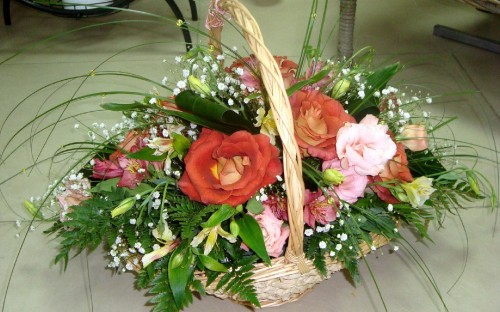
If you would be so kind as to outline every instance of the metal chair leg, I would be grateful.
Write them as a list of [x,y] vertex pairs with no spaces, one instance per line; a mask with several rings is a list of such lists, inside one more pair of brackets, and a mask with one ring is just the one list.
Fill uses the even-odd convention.
[[4,24],[7,25],[11,25],[10,8],[10,0],[3,0],[3,10]]
[[198,20],[198,16],[196,2],[193,0],[189,0],[190,7],[193,21],[197,21]]
[[[184,39],[186,43],[186,50],[188,51],[192,49],[193,45],[192,46],[192,41],[190,33],[186,25],[181,25],[181,29],[183,33]],[[175,2],[174,0],[166,0],[166,1],[170,7],[174,14],[177,19],[182,21],[185,22],[185,20],[179,8]]]

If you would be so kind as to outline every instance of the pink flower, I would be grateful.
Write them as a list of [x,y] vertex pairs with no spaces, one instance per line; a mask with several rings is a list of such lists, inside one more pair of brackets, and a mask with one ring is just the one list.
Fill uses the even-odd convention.
[[65,221],[66,219],[65,215],[72,211],[70,207],[79,205],[81,202],[91,198],[91,193],[89,192],[91,187],[89,179],[84,178],[83,179],[73,180],[68,180],[65,184],[66,190],[61,193],[62,194],[57,195],[57,199],[62,209],[61,215],[60,217],[61,221]]
[[263,202],[263,206],[270,209],[278,219],[288,221],[287,201],[286,197],[282,197],[277,195],[271,194],[273,195],[269,195],[267,199]]
[[109,160],[104,160],[94,159],[95,164],[94,164],[92,177],[99,179],[109,179],[118,177],[122,176],[123,173],[123,169],[117,164],[116,163]]
[[334,190],[334,194],[339,197],[339,199],[343,200],[349,203],[353,203],[357,201],[359,197],[362,197],[368,182],[368,177],[364,175],[358,175],[353,167],[342,168],[340,159],[334,159],[332,160],[323,162],[322,167],[323,171],[330,168],[338,170],[345,177],[343,182],[339,185],[333,186]]
[[408,124],[403,126],[403,130],[401,133],[402,137],[401,142],[405,147],[414,152],[426,150],[428,148],[427,135],[426,127],[424,125],[412,124],[412,125]]
[[289,235],[290,231],[289,227],[285,225],[283,221],[278,219],[273,213],[269,207],[265,207],[264,211],[261,214],[253,216],[257,221],[261,227],[267,252],[272,257],[279,257],[283,252],[283,248],[287,239]]
[[[312,78],[315,75],[326,68],[324,62],[315,59],[311,63],[309,68],[307,69],[305,78],[308,79]],[[310,85],[305,86],[302,90],[313,90],[317,88],[321,88],[324,87],[329,84],[332,80],[333,75],[331,70],[324,78],[317,82]]]
[[379,174],[383,169],[388,160],[392,159],[396,152],[396,145],[387,133],[388,129],[387,125],[379,125],[376,117],[372,115],[368,115],[358,124],[347,124],[339,130],[337,136],[336,149],[338,157],[341,160],[342,168],[353,167],[357,174],[362,175],[369,175],[373,176]]
[[148,176],[147,165],[148,167],[148,162],[143,160],[134,159],[130,159],[125,156],[120,156],[118,159],[119,166],[123,169],[123,173],[117,185],[119,187],[126,187],[134,190],[136,186],[141,183],[144,178]]
[[324,225],[333,221],[336,219],[336,212],[334,206],[328,202],[328,199],[323,195],[321,191],[313,192],[306,189],[305,194],[304,219],[305,223],[311,227],[314,227],[316,222]]

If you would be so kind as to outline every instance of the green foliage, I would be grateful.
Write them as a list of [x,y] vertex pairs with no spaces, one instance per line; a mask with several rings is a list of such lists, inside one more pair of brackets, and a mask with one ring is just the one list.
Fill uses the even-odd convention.
[[54,260],[57,263],[62,260],[66,269],[70,252],[75,251],[77,255],[86,249],[93,250],[99,246],[110,229],[111,217],[109,211],[114,207],[114,203],[100,198],[93,198],[83,202],[78,206],[71,207],[73,211],[67,214],[68,220],[63,223],[58,222],[46,232],[51,233],[55,233],[62,238],[59,249],[59,253]]
[[248,214],[244,214],[241,218],[236,221],[239,227],[239,235],[245,244],[257,254],[265,263],[270,265],[271,261],[268,254],[266,249],[262,232],[260,226],[254,218]]
[[231,133],[240,130],[246,130],[254,134],[259,133],[259,129],[254,126],[252,122],[248,120],[228,107],[222,105],[212,100],[204,98],[190,90],[185,90],[178,94],[175,99],[176,104],[182,109],[198,117],[218,124],[216,130],[222,128],[224,129],[226,133]]
[[181,238],[184,240],[190,240],[198,233],[198,229],[205,220],[205,217],[217,210],[218,206],[205,206],[197,202],[189,200],[188,197],[180,195],[169,195],[167,198],[170,203],[169,210],[169,216],[172,221],[171,224],[178,223],[180,227]]
[[162,259],[155,264],[155,269],[157,273],[154,278],[150,284],[151,288],[148,293],[154,295],[153,299],[150,299],[150,303],[154,304],[153,312],[177,312],[181,310],[177,305],[174,299],[172,291],[169,284],[169,277],[167,268],[169,256]]
[[230,270],[222,276],[216,286],[216,290],[222,289],[226,292],[232,295],[236,295],[237,294],[240,300],[248,302],[257,307],[261,307],[257,297],[255,288],[252,283],[253,282],[252,278],[253,274],[252,270],[254,267],[253,263],[259,258],[254,256],[234,260],[230,264]]

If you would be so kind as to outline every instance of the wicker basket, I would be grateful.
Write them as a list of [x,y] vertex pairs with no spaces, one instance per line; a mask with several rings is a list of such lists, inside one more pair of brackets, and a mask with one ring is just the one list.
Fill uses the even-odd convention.
[[469,5],[473,6],[478,9],[496,14],[500,14],[500,0],[458,0]]
[[[218,7],[228,12],[232,17],[234,21],[243,31],[245,39],[258,60],[260,73],[269,98],[272,111],[283,146],[283,156],[285,183],[287,192],[290,233],[287,249],[284,256],[273,259],[271,267],[259,263],[254,270],[254,285],[256,289],[258,298],[263,307],[277,306],[297,300],[317,284],[343,268],[343,264],[336,261],[327,260],[328,276],[322,276],[315,268],[311,261],[307,260],[303,252],[303,242],[304,222],[303,218],[304,186],[302,178],[302,167],[299,149],[294,136],[294,126],[292,112],[279,68],[270,52],[265,45],[258,24],[248,10],[237,0],[218,0]],[[209,45],[213,46],[215,53],[219,53],[221,49],[221,36],[222,26],[211,29]],[[237,297],[215,290],[216,281],[206,288],[207,293],[225,299],[230,299],[247,306],[248,302],[243,302]],[[376,235],[372,235],[374,245],[378,247],[388,243],[387,239]],[[205,283],[206,278],[203,272],[197,271],[195,277]],[[360,248],[363,254],[369,253],[371,249],[364,243]]]

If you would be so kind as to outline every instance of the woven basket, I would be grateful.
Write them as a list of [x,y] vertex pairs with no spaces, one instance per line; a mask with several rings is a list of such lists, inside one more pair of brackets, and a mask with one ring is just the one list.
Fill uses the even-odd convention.
[[[263,307],[277,306],[289,302],[295,301],[317,284],[343,268],[343,264],[332,260],[327,256],[327,265],[328,273],[325,277],[317,271],[311,261],[306,259],[303,250],[303,242],[304,222],[303,218],[304,188],[300,152],[294,136],[294,126],[292,112],[279,68],[272,55],[266,47],[257,23],[249,11],[237,0],[219,0],[217,5],[231,15],[234,21],[242,30],[246,41],[259,62],[259,69],[281,140],[283,144],[283,154],[284,174],[287,193],[290,234],[286,251],[284,256],[272,260],[272,266],[261,264],[256,265],[253,277],[258,299]],[[221,53],[221,38],[222,26],[211,29],[209,45],[214,48],[215,53]],[[241,301],[238,297],[215,290],[216,281],[206,288],[207,293],[225,299],[229,299],[248,306],[248,302]],[[387,238],[376,235],[372,235],[374,245],[378,247],[388,243]],[[197,271],[196,278],[205,283],[206,277],[203,272]],[[370,252],[370,247],[365,244],[360,247],[363,255]]]
[[480,10],[481,10],[497,14],[500,14],[500,0],[458,0],[460,1],[467,4],[471,5]]

